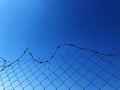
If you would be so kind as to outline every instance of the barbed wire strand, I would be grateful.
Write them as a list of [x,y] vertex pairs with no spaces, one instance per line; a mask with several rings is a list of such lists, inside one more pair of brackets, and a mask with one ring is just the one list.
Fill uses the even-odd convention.
[[44,61],[40,61],[34,58],[33,54],[32,53],[29,48],[26,48],[20,57],[16,60],[7,65],[6,64],[7,60],[6,60],[2,57],[0,57],[0,59],[2,59],[4,63],[3,67],[4,68],[0,70],[2,71],[6,68],[19,61],[23,58],[26,53],[27,53],[31,56],[32,60],[33,60],[41,64],[46,63],[52,60],[59,51],[59,49],[65,46],[68,46],[76,48],[82,50],[88,51],[93,53],[96,54],[107,56],[119,56],[120,54],[116,54],[106,53],[102,53],[95,50],[90,49],[86,48],[82,48],[76,45],[72,44],[60,44],[62,45],[58,45],[55,51],[50,57],[48,60]]
[[[32,87],[29,90],[40,90],[41,87],[44,90],[49,90],[53,87],[53,90],[62,90],[64,87],[64,90],[109,90],[107,89],[114,90],[120,90],[120,64],[119,66],[120,61],[119,58],[116,58],[116,56],[119,57],[120,56],[119,52],[118,54],[108,53],[104,53],[94,50],[86,48],[82,48],[76,45],[72,44],[61,44],[59,45],[58,45],[53,53],[48,59],[44,60],[40,60],[35,58],[35,57],[29,48],[26,48],[19,58],[14,61],[10,63],[6,62],[8,61],[2,57],[0,57],[2,63],[0,73],[0,87],[4,87],[3,88],[2,90],[27,90],[29,89],[25,89],[28,87]],[[76,50],[71,54],[65,49],[64,48],[64,47],[69,47]],[[24,59],[26,54],[27,54],[32,58],[28,61],[22,59]],[[60,55],[60,62],[54,63],[53,59],[58,60],[58,55]],[[60,53],[60,50],[63,48],[63,50],[65,50],[65,53]],[[71,89],[75,86],[79,88],[77,89]],[[87,56],[86,52],[90,52],[90,55]],[[48,67],[43,64],[48,64],[51,63]],[[86,51],[83,53],[78,51]],[[90,86],[92,86],[92,89],[89,89]],[[110,81],[114,79],[116,80],[114,81]],[[97,79],[97,83],[96,85],[96,81]],[[37,88],[38,86],[38,89],[34,89]],[[54,65],[55,64],[55,66],[51,66]]]

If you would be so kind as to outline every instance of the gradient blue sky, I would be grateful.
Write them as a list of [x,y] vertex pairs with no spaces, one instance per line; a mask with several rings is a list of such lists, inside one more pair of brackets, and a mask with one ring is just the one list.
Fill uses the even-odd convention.
[[73,43],[80,46],[81,47],[85,47],[93,49],[97,49],[99,48],[106,49],[115,48],[120,50],[120,1],[118,0],[0,0],[0,55],[10,60],[10,59],[14,59],[18,57],[26,47],[29,47],[34,54],[38,57],[43,57],[41,58],[47,57],[48,54],[52,53],[57,45],[63,43]]

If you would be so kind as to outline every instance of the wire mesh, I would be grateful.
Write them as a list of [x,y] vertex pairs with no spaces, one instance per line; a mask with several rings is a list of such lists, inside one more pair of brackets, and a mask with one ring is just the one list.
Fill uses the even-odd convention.
[[[117,54],[103,53],[93,50],[85,48],[81,48],[73,44],[61,44],[63,45],[59,45],[49,59],[45,60],[39,60],[35,59],[29,48],[26,49],[20,57],[16,60],[10,63],[6,63],[8,61],[1,57],[0,74],[0,90],[120,90],[120,54]],[[31,56],[27,59],[26,57],[27,55]]]

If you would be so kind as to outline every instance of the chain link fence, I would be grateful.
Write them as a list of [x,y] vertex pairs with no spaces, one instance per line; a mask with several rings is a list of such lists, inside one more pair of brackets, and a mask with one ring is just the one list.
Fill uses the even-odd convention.
[[[49,59],[45,60],[39,60],[35,59],[33,55],[29,49],[27,48],[21,56],[21,57],[14,61],[10,63],[6,62],[8,61],[1,57],[0,58],[1,62],[0,69],[0,90],[120,90],[120,54],[117,54],[103,53],[93,50],[85,48],[81,48],[73,44],[62,44],[57,47],[55,52],[53,53]],[[29,55],[29,58],[25,57]]]

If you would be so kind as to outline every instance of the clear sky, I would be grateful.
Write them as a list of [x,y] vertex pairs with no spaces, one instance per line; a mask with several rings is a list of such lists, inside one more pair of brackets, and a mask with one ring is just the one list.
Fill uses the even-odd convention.
[[120,49],[120,1],[118,0],[0,0],[0,55],[9,59],[12,59],[18,57],[21,52],[27,47],[29,47],[33,52],[37,56],[41,56],[41,57],[48,53],[52,53],[54,49],[58,44],[65,43],[73,43],[80,46],[80,47],[84,47],[96,49],[101,48],[106,49],[113,48]]

